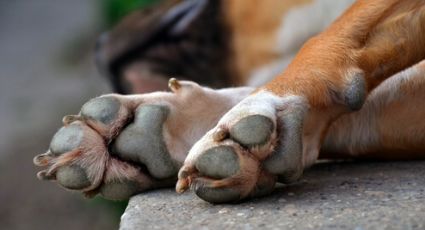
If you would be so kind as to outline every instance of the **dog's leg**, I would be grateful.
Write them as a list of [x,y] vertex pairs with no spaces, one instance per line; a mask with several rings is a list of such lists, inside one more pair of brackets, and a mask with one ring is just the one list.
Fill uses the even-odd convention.
[[200,198],[213,202],[227,202],[266,193],[272,190],[276,180],[286,183],[298,179],[304,168],[314,163],[318,157],[320,148],[330,124],[341,116],[361,109],[369,93],[388,77],[425,59],[425,5],[423,1],[374,0],[359,0],[341,17],[334,22],[329,29],[307,42],[283,74],[277,77],[238,104],[222,117],[215,128],[210,131],[194,145],[180,170],[176,189],[179,193],[191,187]]
[[173,78],[170,82],[171,93],[165,92],[160,92],[148,94],[124,96],[115,94],[107,95],[92,99],[84,105],[78,115],[65,116],[63,120],[65,126],[56,133],[51,142],[49,152],[34,157],[34,164],[48,167],[37,174],[40,179],[56,180],[60,185],[68,189],[82,191],[88,196],[92,196],[98,193],[109,199],[125,199],[136,193],[159,187],[173,186],[177,178],[177,172],[193,143],[197,140],[218,121],[219,117],[234,105],[248,95],[254,89],[245,87],[217,90],[201,87],[195,83],[186,81],[179,82]]
[[361,110],[354,113],[342,116],[332,124],[327,134],[320,153],[320,158],[360,158],[383,159],[395,160],[400,159],[425,159],[425,124],[424,120],[425,108],[425,61],[423,61],[418,64],[389,78],[380,85],[370,94]]

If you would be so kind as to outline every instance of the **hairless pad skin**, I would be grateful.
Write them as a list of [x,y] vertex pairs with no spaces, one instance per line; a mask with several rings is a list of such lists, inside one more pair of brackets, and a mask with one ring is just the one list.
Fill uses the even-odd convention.
[[100,188],[99,193],[104,197],[107,199],[116,200],[124,200],[139,192],[141,189],[136,182],[127,180],[123,180],[125,181],[112,181],[102,185]]
[[81,110],[81,114],[84,118],[99,121],[104,124],[108,124],[113,121],[116,117],[119,111],[121,105],[120,101],[116,98],[111,96],[106,96],[104,97],[100,97],[92,99],[83,105]]
[[134,123],[131,124],[123,130],[113,144],[113,153],[125,160],[144,164],[152,176],[158,179],[165,179],[176,175],[178,171],[178,167],[172,158],[171,158],[164,141],[163,132],[163,125],[169,113],[168,107],[156,105],[142,105],[136,110]]
[[364,74],[362,73],[357,73],[352,77],[351,81],[346,89],[345,88],[344,94],[344,98],[345,102],[349,107],[352,111],[360,110],[366,99],[366,95],[367,91],[366,83],[364,79]]
[[153,182],[147,181],[140,181],[128,179],[116,179],[105,183],[100,186],[99,192],[104,198],[112,200],[124,200],[128,199],[132,196],[141,192],[153,189],[162,188],[167,188],[171,187],[175,184],[176,178],[173,177],[162,180],[158,180]]
[[278,181],[284,183],[290,183],[296,180],[301,176],[303,168],[302,165],[302,136],[304,115],[305,111],[302,109],[298,109],[279,118],[280,120],[280,130],[281,134],[279,136],[279,146],[272,155],[267,158],[263,163],[263,166],[268,172],[278,176]]
[[201,198],[202,199],[211,203],[226,203],[240,200],[240,193],[237,191],[233,189],[229,188],[211,188],[203,186],[198,187],[200,188],[195,189],[195,194]]
[[232,139],[244,146],[248,148],[265,144],[269,140],[272,133],[274,129],[274,125],[270,118],[266,117],[262,115],[251,115],[241,119],[230,129],[230,135]]
[[74,124],[69,125],[61,128],[54,136],[50,144],[50,150],[53,156],[58,156],[64,153],[77,149],[80,145],[82,141],[83,137],[83,132],[82,128],[78,125]]
[[267,195],[273,192],[274,188],[275,188],[276,180],[278,178],[267,176],[268,177],[260,176],[258,181],[257,182],[255,189],[251,195],[251,197],[259,197]]
[[56,174],[56,178],[59,183],[60,184],[65,187],[69,189],[76,189],[76,190],[85,188],[90,186],[91,184],[84,170],[80,166],[76,165],[71,165],[69,166],[64,166],[59,168]]
[[217,179],[221,179],[229,177],[233,175],[239,171],[239,161],[238,157],[231,146],[218,146],[218,147],[214,147],[206,151],[197,159],[196,164],[196,168],[201,172],[205,174],[210,177]]

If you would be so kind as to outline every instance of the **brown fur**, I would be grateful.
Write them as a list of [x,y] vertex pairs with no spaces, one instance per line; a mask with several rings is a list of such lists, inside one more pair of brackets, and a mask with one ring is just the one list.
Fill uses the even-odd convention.
[[232,58],[230,59],[233,63],[236,73],[235,77],[238,84],[243,85],[247,83],[249,76],[254,69],[278,59],[280,55],[276,52],[277,38],[277,32],[282,22],[283,17],[293,8],[302,6],[313,1],[311,0],[256,0],[248,2],[245,0],[227,0],[222,10],[224,12],[231,36],[231,52]]
[[424,159],[425,145],[425,124],[423,121],[424,109],[423,102],[425,99],[425,61],[422,62],[396,75],[385,81],[372,92],[362,109],[360,111],[342,116],[331,124],[320,153],[320,158],[363,158],[387,160],[403,160]]
[[[336,119],[349,111],[340,98],[344,91],[348,81],[354,73],[360,73],[366,82],[367,92],[371,91],[392,75],[405,69],[417,63],[425,58],[425,27],[422,23],[425,19],[425,3],[419,0],[403,1],[391,0],[377,0],[373,1],[359,0],[326,30],[306,43],[292,62],[282,74],[267,84],[262,88],[279,96],[298,95],[305,97],[308,101],[310,110],[304,125],[303,143],[305,164],[309,165],[316,159],[323,139],[330,124]],[[386,140],[385,136],[391,136],[396,130],[387,130],[388,134],[382,133],[381,142],[377,151],[364,151],[372,156],[386,158],[398,158],[395,154],[385,154],[385,150],[398,149],[410,150],[407,143],[403,144],[402,139],[397,139],[400,146],[394,146],[394,137]],[[394,119],[389,119],[379,128],[393,127],[390,123]],[[417,151],[412,151],[412,155],[406,155],[402,158],[417,158]],[[394,103],[394,107],[388,111],[395,110],[401,106]],[[368,156],[359,152],[356,156]],[[405,133],[406,138],[413,134]],[[394,151],[400,154],[403,151]],[[404,114],[407,118],[410,114]]]
[[[210,0],[211,5],[206,12],[197,17],[192,25],[185,29],[183,41],[168,36],[167,32],[174,27],[164,28],[162,34],[157,35],[156,29],[165,15],[182,1],[178,0],[168,0],[149,9],[137,11],[127,17],[100,40],[97,52],[98,62],[102,72],[109,75],[117,91],[122,92],[142,93],[165,89],[166,80],[171,77],[191,80],[207,86],[218,87],[246,85],[253,70],[280,58],[282,54],[276,52],[277,38],[277,33],[284,17],[290,10],[312,3],[312,0],[256,0],[252,1],[238,0]],[[294,47],[295,51],[300,47]]]
[[330,90],[343,91],[344,83],[347,72],[351,70],[361,69],[364,73],[369,91],[376,87],[379,83],[394,74],[422,60],[425,56],[425,46],[423,42],[425,37],[425,27],[422,23],[425,19],[425,3],[419,0],[415,1],[379,0],[373,1],[359,0],[351,8],[323,33],[313,38],[305,44],[294,60],[282,74],[267,84],[264,88],[282,96],[288,94],[305,95],[313,107],[328,107],[334,102]]

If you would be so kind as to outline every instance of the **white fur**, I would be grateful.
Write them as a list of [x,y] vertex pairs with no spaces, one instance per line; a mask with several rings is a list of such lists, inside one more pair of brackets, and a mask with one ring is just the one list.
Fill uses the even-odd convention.
[[[355,113],[343,116],[336,121],[331,127],[323,145],[324,152],[328,151],[346,153],[353,155],[357,155],[375,149],[381,149],[380,139],[382,135],[379,131],[379,120],[385,109],[396,101],[404,101],[402,109],[407,109],[412,106],[416,106],[421,112],[420,105],[408,105],[409,101],[406,96],[400,88],[404,84],[410,83],[418,85],[418,96],[423,92],[421,88],[423,76],[418,68],[414,66],[403,71],[387,79],[370,93],[362,109]],[[385,114],[385,116],[396,116],[396,114]],[[395,119],[394,127],[398,126]]]
[[355,0],[316,0],[310,4],[291,9],[288,13],[283,16],[281,24],[276,37],[276,52],[279,56],[279,58],[271,63],[262,66],[252,71],[251,75],[248,82],[248,86],[259,86],[269,81],[282,72],[292,60],[292,59],[301,47],[308,39],[322,31],[327,27],[352,4]]
[[278,33],[277,38],[278,43],[277,45],[277,49],[282,55],[292,54],[296,52],[306,40],[322,31],[327,27],[352,4],[355,0],[315,0],[312,4],[304,5],[289,11],[282,20],[281,28]]
[[304,100],[298,96],[288,95],[284,97],[280,97],[268,91],[262,91],[249,96],[243,100],[226,113],[219,121],[217,125],[203,136],[199,141],[194,144],[187,157],[184,164],[188,165],[193,164],[198,157],[206,150],[214,146],[221,145],[225,145],[230,144],[226,141],[217,143],[213,140],[213,133],[220,127],[231,127],[243,118],[252,115],[262,115],[270,118],[276,127],[277,116],[279,111],[286,106],[294,103],[298,104],[302,103],[305,104]]
[[288,66],[292,60],[294,56],[290,55],[292,56],[286,57],[284,57],[266,65],[264,65],[258,68],[253,70],[249,79],[248,80],[247,85],[250,86],[257,87],[261,86],[265,84],[281,73]]

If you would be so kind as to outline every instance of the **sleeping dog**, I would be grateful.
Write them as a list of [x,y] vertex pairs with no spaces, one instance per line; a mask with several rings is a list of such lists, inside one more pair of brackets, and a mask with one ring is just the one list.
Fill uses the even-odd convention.
[[[418,0],[399,1],[395,0],[358,0],[326,29],[306,42],[283,72],[259,87],[240,87],[215,90],[190,81],[169,80],[170,92],[157,92],[125,96],[116,94],[106,95],[91,100],[84,105],[79,114],[64,117],[64,126],[54,135],[48,151],[35,157],[34,164],[48,168],[38,173],[38,178],[54,180],[67,189],[83,191],[88,197],[98,194],[110,199],[125,199],[135,194],[151,189],[176,185],[177,192],[183,192],[190,188],[202,199],[214,203],[229,202],[270,193],[277,182],[290,183],[300,178],[304,169],[313,164],[320,158],[334,159],[349,158],[392,159],[423,159],[425,155],[425,125],[421,103],[424,99],[425,49],[423,42],[425,35],[425,4]],[[231,0],[227,8],[228,18],[233,17],[236,26],[231,31],[231,71],[244,85],[251,80],[240,76],[255,75],[264,63],[283,65],[287,60],[280,62],[266,56],[261,57],[254,55],[269,52],[269,36],[255,33],[235,19],[242,15],[255,26],[255,11],[261,12],[261,4],[267,5],[268,1],[255,6],[237,7],[239,0]],[[147,68],[146,50],[156,46],[144,40],[139,56],[120,57],[118,61],[106,58],[122,52],[112,48],[100,55],[100,61],[113,78],[121,81],[150,79],[133,68]],[[187,8],[175,24],[162,20],[171,30],[177,33],[189,25],[195,16],[203,13],[202,1],[186,2],[166,17],[170,17]],[[302,1],[286,1],[281,8],[274,0],[268,7],[290,17],[294,5],[301,4],[306,10],[310,5]],[[245,48],[248,57],[241,57]],[[286,46],[282,45],[281,50],[291,50]],[[245,41],[241,38],[246,35],[250,37]],[[257,44],[256,48],[247,44]]]

